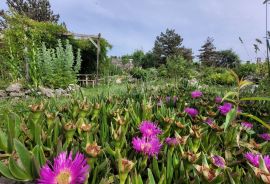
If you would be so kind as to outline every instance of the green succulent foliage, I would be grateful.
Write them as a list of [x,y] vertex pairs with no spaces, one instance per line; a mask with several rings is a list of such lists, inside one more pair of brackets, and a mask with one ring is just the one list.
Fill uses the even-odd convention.
[[[246,101],[261,101],[265,103],[269,102],[269,97],[255,97],[243,96],[242,91],[252,83],[239,79],[235,73],[231,72],[236,84],[231,91],[222,95],[223,101],[232,103],[234,107],[226,116],[219,113],[218,107],[222,104],[215,103],[214,96],[221,95],[208,88],[203,88],[203,97],[195,99],[191,98],[190,93],[196,89],[185,80],[179,80],[178,84],[147,85],[143,82],[138,84],[129,84],[127,92],[113,96],[100,95],[90,99],[77,94],[63,102],[57,99],[27,103],[17,104],[13,112],[7,115],[5,120],[0,119],[0,159],[0,172],[3,176],[20,181],[31,181],[39,177],[40,168],[45,164],[47,160],[53,161],[53,158],[63,151],[81,152],[85,154],[91,169],[87,183],[139,183],[158,183],[162,184],[177,183],[262,183],[262,178],[256,174],[256,169],[248,163],[242,154],[252,151],[265,155],[269,153],[270,148],[267,142],[258,137],[256,133],[267,132],[268,124],[267,119],[261,116],[246,113],[252,105],[245,106]],[[162,130],[162,134],[157,137],[163,145],[161,150],[157,157],[151,157],[135,151],[132,146],[132,138],[142,135],[137,127],[145,120],[155,122]],[[194,107],[199,111],[199,115],[194,118],[187,115],[183,110],[187,107]],[[224,158],[224,167],[217,166],[213,160],[213,155],[218,155]],[[240,123],[244,121],[251,121],[255,127],[251,130],[244,129]],[[167,137],[178,138],[180,144],[170,145],[165,142]],[[213,118],[213,124],[208,124],[204,121],[208,118]],[[264,168],[265,163],[261,162],[261,168]],[[239,106],[242,112],[237,111]],[[177,97],[174,103],[173,97]],[[13,157],[14,153],[18,157]]]

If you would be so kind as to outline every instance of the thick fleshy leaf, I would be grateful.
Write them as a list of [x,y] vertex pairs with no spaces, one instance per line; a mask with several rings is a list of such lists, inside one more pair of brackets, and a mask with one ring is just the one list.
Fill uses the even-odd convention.
[[149,184],[155,184],[156,183],[153,175],[151,170],[149,168],[147,169],[148,171],[148,176]]
[[31,175],[32,171],[31,160],[31,156],[29,152],[25,146],[19,141],[15,139],[14,138],[14,143],[15,149],[25,170],[27,173],[27,174]]
[[233,108],[228,114],[227,112],[226,119],[223,125],[224,129],[224,133],[225,132],[229,125],[236,117],[237,113],[237,109],[235,108]]
[[23,181],[31,181],[32,179],[31,175],[27,174],[22,168],[20,168],[13,158],[10,157],[9,162],[9,169],[12,175],[17,179]]

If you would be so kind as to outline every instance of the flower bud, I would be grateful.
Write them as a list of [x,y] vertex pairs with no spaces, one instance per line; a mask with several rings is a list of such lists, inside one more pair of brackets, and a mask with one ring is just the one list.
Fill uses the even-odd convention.
[[98,146],[96,142],[95,142],[91,144],[87,144],[86,147],[86,153],[91,156],[95,158],[101,153],[101,146]]
[[119,168],[121,173],[129,173],[131,171],[135,164],[131,161],[123,158],[121,158],[120,161],[120,168]]
[[208,167],[204,165],[200,166],[201,165],[194,165],[194,166],[199,173],[203,175],[208,182],[210,182],[214,180],[217,176],[216,172],[214,171],[216,170],[211,169]]

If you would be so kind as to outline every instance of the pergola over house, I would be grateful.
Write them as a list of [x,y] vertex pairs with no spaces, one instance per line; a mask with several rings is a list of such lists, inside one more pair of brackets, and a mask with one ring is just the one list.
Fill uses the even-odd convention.
[[[69,32],[67,33],[66,33],[63,35],[70,36],[74,36],[75,40],[77,37],[77,39],[90,40],[92,44],[96,47],[97,51],[96,69],[96,73],[95,82],[98,83],[98,78],[99,74],[98,72],[99,66],[100,50],[101,50],[100,47],[100,42],[101,36],[100,32],[98,35],[95,35],[81,34]],[[86,84],[88,81],[88,74],[86,74],[87,78],[86,76]],[[79,75],[82,76],[82,74]]]

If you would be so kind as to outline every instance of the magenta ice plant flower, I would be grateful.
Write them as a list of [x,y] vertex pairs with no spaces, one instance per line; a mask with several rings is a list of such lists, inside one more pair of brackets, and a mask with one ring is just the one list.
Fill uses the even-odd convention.
[[218,96],[215,98],[215,103],[220,104],[222,101],[222,97]]
[[252,129],[253,128],[253,124],[249,122],[242,122],[241,125],[243,127],[246,129]]
[[170,103],[171,99],[171,97],[170,96],[166,96],[166,103]]
[[202,96],[203,94],[201,91],[197,90],[192,92],[191,93],[191,97],[194,98],[198,98]]
[[199,113],[197,109],[188,107],[187,108],[186,107],[184,111],[186,112],[186,113],[192,117],[196,117]]
[[269,155],[265,155],[267,156],[263,156],[265,157],[263,158],[266,166],[269,172],[270,170],[270,156]]
[[72,153],[67,154],[67,152],[62,152],[54,159],[54,163],[53,164],[48,162],[48,163],[43,166],[40,171],[40,177],[37,181],[38,184],[82,184],[86,182],[87,176],[89,172],[89,166],[86,159],[83,154],[79,153],[78,152],[75,156],[73,160],[72,155]]
[[161,99],[159,99],[157,103],[157,106],[161,107],[163,103]]
[[230,112],[233,106],[231,103],[226,103],[223,105],[218,107],[219,110],[222,115],[227,115],[228,112]]
[[244,153],[244,157],[249,161],[249,163],[256,167],[259,167],[259,163],[260,155],[258,154],[254,154],[250,152],[249,152],[245,154]]
[[209,126],[213,125],[214,121],[212,118],[207,118],[204,122],[208,124]]
[[149,121],[144,121],[140,124],[139,129],[140,131],[144,137],[154,137],[162,133],[161,129],[154,123]]
[[270,141],[270,134],[268,133],[262,133],[264,134],[259,134],[258,136],[266,141]]
[[175,138],[167,137],[165,140],[165,142],[169,145],[174,146],[179,144],[180,143],[179,139]]
[[149,137],[151,138],[144,137],[140,138],[138,137],[134,137],[132,141],[133,148],[138,152],[140,152],[144,154],[144,155],[153,156],[157,156],[161,149],[162,145],[157,137]]
[[225,161],[223,157],[216,155],[215,155],[211,157],[212,161],[212,163],[216,166],[221,168],[225,168]]
[[[248,160],[250,164],[258,168],[259,166],[260,160],[260,156],[262,155],[258,154],[254,154],[250,152],[249,152],[245,154],[244,153],[244,157]],[[263,159],[266,167],[267,167],[268,171],[270,171],[270,157],[269,155],[265,155],[264,157],[263,155]]]

